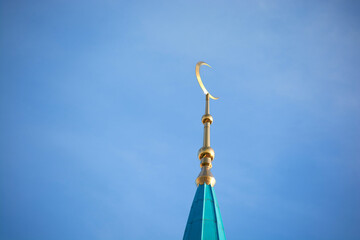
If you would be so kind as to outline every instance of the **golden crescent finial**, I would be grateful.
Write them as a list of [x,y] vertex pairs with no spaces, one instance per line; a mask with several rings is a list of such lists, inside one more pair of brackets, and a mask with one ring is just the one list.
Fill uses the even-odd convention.
[[209,94],[209,97],[215,100],[219,99],[217,98],[212,96],[207,90],[203,84],[200,76],[200,66],[205,65],[211,68],[211,66],[204,62],[200,61],[196,64],[196,76],[199,84],[203,91],[205,95],[208,94]]

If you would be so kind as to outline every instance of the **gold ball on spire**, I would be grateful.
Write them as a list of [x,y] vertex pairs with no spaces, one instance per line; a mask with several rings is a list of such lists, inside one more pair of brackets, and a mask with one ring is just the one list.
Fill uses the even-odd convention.
[[205,157],[208,157],[212,159],[210,160],[213,160],[215,156],[215,154],[214,150],[210,147],[203,146],[203,147],[199,149],[198,154],[199,160],[200,160]]
[[209,122],[211,125],[213,121],[213,117],[209,114],[206,114],[202,116],[202,122],[203,124],[207,122]]

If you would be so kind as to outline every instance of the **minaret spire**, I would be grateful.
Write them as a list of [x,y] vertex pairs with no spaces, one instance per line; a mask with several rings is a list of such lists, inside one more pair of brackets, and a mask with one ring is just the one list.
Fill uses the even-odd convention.
[[212,162],[214,158],[215,154],[214,150],[210,147],[210,126],[213,122],[213,118],[210,114],[209,98],[210,94],[208,92],[206,95],[205,112],[205,113],[202,117],[202,122],[204,125],[204,132],[203,147],[199,149],[198,154],[199,160],[201,161],[200,165],[201,169],[201,171],[199,175],[196,180],[196,184],[201,185],[205,183],[212,186],[212,187],[215,185],[216,181],[210,170],[212,167]]
[[202,185],[205,183],[213,187],[215,185],[216,181],[212,174],[210,170],[212,167],[212,162],[214,158],[215,154],[214,150],[210,146],[210,126],[213,122],[213,118],[210,114],[210,106],[209,99],[211,98],[217,100],[218,98],[212,96],[207,90],[203,84],[200,75],[200,66],[203,65],[210,67],[207,63],[201,61],[196,64],[196,76],[199,84],[203,91],[206,96],[205,113],[202,117],[202,122],[204,125],[204,134],[203,147],[199,149],[198,154],[199,160],[201,161],[200,165],[201,171],[199,175],[196,180],[196,185]]
[[210,66],[204,62],[198,62],[196,65],[196,75],[199,83],[206,96],[205,109],[205,113],[202,117],[202,122],[204,125],[204,130],[203,145],[198,152],[198,157],[200,161],[201,172],[200,173],[196,180],[197,188],[195,196],[193,201],[184,233],[183,240],[226,240],[225,234],[219,207],[213,186],[215,185],[215,179],[210,170],[212,168],[212,164],[215,154],[210,145],[210,126],[213,122],[213,118],[210,114],[210,98],[216,100],[217,98],[213,97],[205,88],[201,80],[199,70],[201,65],[205,65]]

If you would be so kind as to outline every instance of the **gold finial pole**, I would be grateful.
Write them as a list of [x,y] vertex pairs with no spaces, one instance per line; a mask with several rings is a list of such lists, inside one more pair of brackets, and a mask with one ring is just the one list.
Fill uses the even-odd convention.
[[206,94],[206,100],[205,111],[205,115],[209,115],[210,113],[209,98],[209,94],[210,93]]
[[209,97],[215,100],[219,98],[213,97],[206,89],[202,82],[199,71],[201,65],[206,65],[210,67],[209,65],[203,62],[198,62],[196,66],[196,74],[199,84],[203,90],[206,95],[205,113],[202,117],[202,122],[204,125],[204,134],[203,147],[198,150],[198,156],[201,161],[200,165],[201,167],[201,171],[199,175],[196,180],[196,185],[202,185],[205,183],[209,185],[214,186],[216,181],[212,174],[210,170],[212,167],[212,162],[215,155],[214,150],[210,146],[210,126],[213,122],[213,118],[210,114]]
[[[206,147],[210,147],[210,124],[204,123],[204,139],[203,146]],[[206,98],[205,111],[205,115],[203,116],[212,116],[209,113],[209,94],[210,93],[206,94]]]

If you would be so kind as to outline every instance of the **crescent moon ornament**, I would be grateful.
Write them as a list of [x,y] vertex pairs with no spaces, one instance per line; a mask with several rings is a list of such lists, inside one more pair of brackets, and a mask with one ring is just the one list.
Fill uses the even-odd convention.
[[205,65],[211,68],[211,66],[204,62],[200,61],[196,64],[196,76],[199,84],[203,91],[205,95],[209,94],[209,97],[215,100],[219,99],[215,97],[210,94],[207,90],[202,82],[200,75],[200,67],[203,65]]

